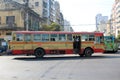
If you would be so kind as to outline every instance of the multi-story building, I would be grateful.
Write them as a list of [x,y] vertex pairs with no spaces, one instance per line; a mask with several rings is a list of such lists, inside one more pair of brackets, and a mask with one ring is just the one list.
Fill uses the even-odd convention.
[[97,31],[104,32],[106,32],[106,28],[108,20],[108,16],[102,16],[102,14],[97,14],[96,17],[96,27]]
[[116,34],[116,3],[114,3],[112,7],[112,12],[110,21],[111,25],[111,34],[117,37]]
[[60,13],[60,24],[62,27],[62,31],[64,31],[64,18],[62,13]]
[[53,0],[49,0],[49,19],[50,23],[53,22],[55,22],[55,1]]
[[[12,0],[15,1],[21,4],[26,4],[27,3],[29,8],[30,8],[36,12],[38,14],[39,14],[40,17],[45,17],[46,16],[47,17],[47,15],[46,15],[45,14],[49,12],[44,10],[49,10],[47,9],[48,3],[47,5],[48,1],[49,0]],[[43,14],[44,14],[44,15],[43,15]]]
[[58,24],[60,24],[60,16],[61,18],[60,13],[60,5],[58,1],[55,1],[55,22]]
[[112,22],[111,20],[112,24],[112,32],[117,38],[119,34],[120,36],[120,0],[115,0],[115,3],[113,4],[111,17]]
[[58,23],[59,25],[61,17],[63,18],[64,17],[60,16],[60,7],[59,2],[58,2],[54,0],[14,0],[22,4],[26,4],[24,3],[28,2],[29,7],[33,10],[41,16],[39,17],[42,17],[44,21],[41,23],[45,24],[43,23],[47,24],[51,24],[53,22]]
[[[29,8],[28,8],[24,5],[22,5],[16,2],[12,1],[7,1],[3,0],[3,1],[1,0],[0,5],[0,36],[2,36],[11,35],[11,31],[22,30],[32,30],[36,31],[40,30],[40,23],[41,17],[40,19],[39,15]],[[26,15],[27,13],[29,17],[27,19]]]

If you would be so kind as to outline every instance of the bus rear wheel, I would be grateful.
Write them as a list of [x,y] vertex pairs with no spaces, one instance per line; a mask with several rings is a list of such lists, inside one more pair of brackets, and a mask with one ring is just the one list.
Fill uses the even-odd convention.
[[84,55],[87,57],[91,57],[91,56],[93,52],[91,48],[86,48],[84,52]]
[[39,48],[37,49],[36,49],[34,53],[37,59],[38,58],[42,58],[45,54],[44,50],[40,48]]

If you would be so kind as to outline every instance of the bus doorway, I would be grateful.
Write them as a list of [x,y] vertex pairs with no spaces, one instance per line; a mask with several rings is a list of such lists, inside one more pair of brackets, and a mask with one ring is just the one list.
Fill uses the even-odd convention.
[[73,37],[73,50],[74,54],[79,54],[81,49],[81,36],[75,35]]

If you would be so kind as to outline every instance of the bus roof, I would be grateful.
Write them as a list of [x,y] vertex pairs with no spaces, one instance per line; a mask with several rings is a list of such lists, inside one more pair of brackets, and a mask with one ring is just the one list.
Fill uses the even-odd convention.
[[99,35],[103,35],[103,33],[101,32],[73,32],[61,31],[13,31],[13,33],[17,33],[30,34],[32,33],[37,34],[41,34],[39,33],[44,34],[42,33],[47,34],[92,34]]

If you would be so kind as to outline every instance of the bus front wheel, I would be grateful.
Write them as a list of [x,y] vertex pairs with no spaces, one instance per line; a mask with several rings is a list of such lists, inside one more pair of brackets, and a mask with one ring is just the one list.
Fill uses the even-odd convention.
[[36,49],[34,53],[37,59],[38,58],[42,58],[45,54],[44,50],[40,48],[39,48],[37,49]]
[[91,57],[91,56],[93,52],[91,48],[86,48],[84,52],[84,55],[87,57]]

